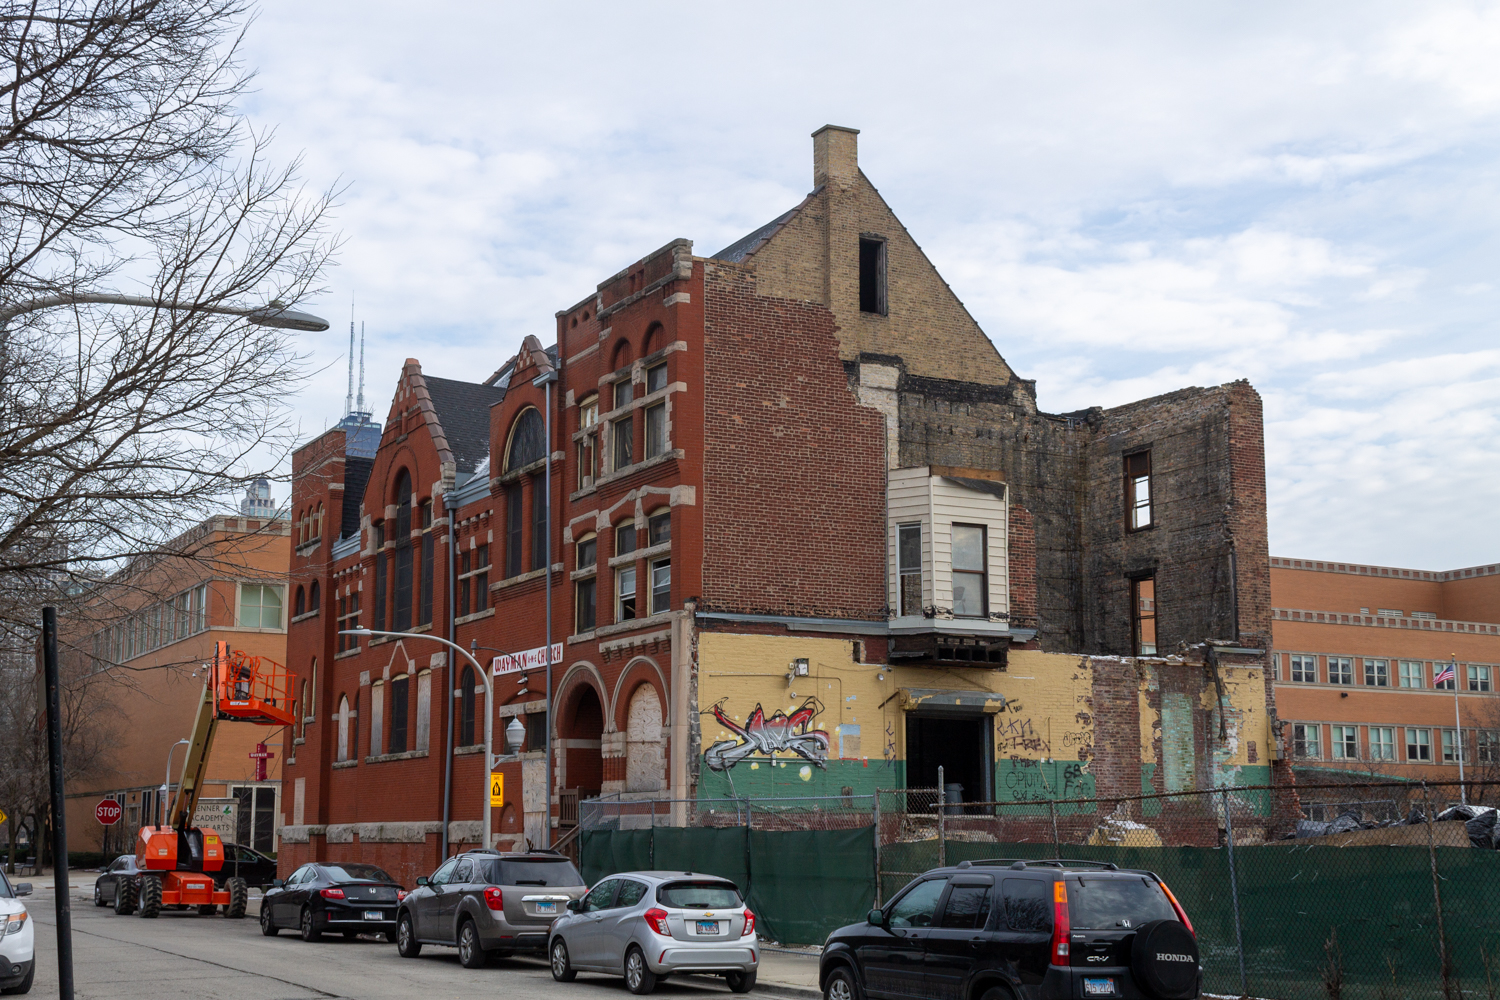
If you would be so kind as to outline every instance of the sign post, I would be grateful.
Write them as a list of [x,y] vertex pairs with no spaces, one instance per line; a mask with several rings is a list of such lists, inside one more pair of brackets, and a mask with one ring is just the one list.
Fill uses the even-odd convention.
[[265,742],[257,743],[256,749],[247,755],[256,761],[255,770],[255,781],[265,781],[267,777],[267,760],[275,756],[273,752],[268,751]]
[[121,819],[123,812],[120,803],[111,798],[105,798],[96,805],[95,815],[98,821],[105,826],[112,826]]

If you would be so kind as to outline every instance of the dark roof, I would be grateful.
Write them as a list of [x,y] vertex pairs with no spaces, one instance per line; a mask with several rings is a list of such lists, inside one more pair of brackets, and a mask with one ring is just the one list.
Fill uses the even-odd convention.
[[1001,499],[1005,498],[1006,483],[1000,482],[970,478],[949,476],[944,478],[974,490],[991,494]]
[[471,383],[424,375],[424,381],[455,461],[458,473],[472,472],[478,464],[489,456],[489,411],[491,406],[505,398],[505,388],[496,386]]
[[713,254],[711,258],[739,263],[751,255],[783,225],[795,215],[801,206],[799,205],[740,239],[717,253]]

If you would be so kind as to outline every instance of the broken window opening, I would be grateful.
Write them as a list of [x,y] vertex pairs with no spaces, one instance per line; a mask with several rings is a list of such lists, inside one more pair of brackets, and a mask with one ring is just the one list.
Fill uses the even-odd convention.
[[1151,452],[1147,450],[1124,456],[1127,521],[1131,531],[1150,527],[1153,523],[1151,484]]
[[862,312],[883,315],[887,314],[886,274],[887,266],[886,241],[879,238],[861,237],[859,243],[860,308]]

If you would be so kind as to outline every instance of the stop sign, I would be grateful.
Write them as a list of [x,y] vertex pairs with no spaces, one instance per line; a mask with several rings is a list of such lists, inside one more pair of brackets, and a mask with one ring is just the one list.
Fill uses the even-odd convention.
[[113,799],[103,799],[96,807],[96,817],[101,824],[112,825],[120,820],[123,812],[121,805]]

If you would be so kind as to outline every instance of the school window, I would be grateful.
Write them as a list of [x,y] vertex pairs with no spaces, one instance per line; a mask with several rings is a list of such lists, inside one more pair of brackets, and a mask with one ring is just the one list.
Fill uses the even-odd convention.
[[887,257],[887,242],[877,237],[861,237],[859,241],[859,288],[861,312],[882,315],[887,315],[886,277]]
[[524,518],[522,491],[520,483],[513,483],[506,488],[506,577],[515,577],[523,572],[524,559],[523,550]]
[[1421,661],[1401,660],[1398,665],[1399,683],[1402,688],[1425,688],[1425,664]]
[[1317,657],[1312,655],[1298,654],[1293,654],[1289,657],[1290,663],[1290,679],[1295,682],[1316,683],[1318,679],[1318,672]]
[[667,385],[667,366],[665,362],[646,370],[646,391],[648,395],[665,389]]
[[616,622],[636,619],[636,566],[620,567],[616,574]]
[[922,552],[922,528],[921,523],[898,525],[898,546],[899,606],[901,616],[922,615],[923,599]]
[[614,555],[619,556],[635,551],[637,547],[637,533],[633,519],[621,523],[616,529]]
[[1368,727],[1368,736],[1370,756],[1371,760],[1394,760],[1394,727]]
[[1352,685],[1354,682],[1353,659],[1349,657],[1341,657],[1329,656],[1328,661],[1329,684],[1337,684]]
[[1468,691],[1487,692],[1491,690],[1491,667],[1487,665],[1469,665],[1467,669],[1468,683]]
[[1138,656],[1157,655],[1157,630],[1156,625],[1157,613],[1154,588],[1154,577],[1144,577],[1131,582],[1134,654]]
[[[1443,729],[1441,733],[1442,759],[1444,763],[1458,763],[1461,751],[1457,731],[1453,729]],[[1463,761],[1468,764],[1468,756],[1463,756]]]
[[[340,632],[359,628],[360,606],[360,594],[356,592],[345,596],[339,599],[338,628]],[[356,648],[358,643],[357,637],[340,634],[337,638],[337,651],[342,652]]]
[[459,574],[456,615],[460,617],[485,610],[487,603],[489,559],[487,543],[469,551],[461,551],[459,559]]
[[1476,757],[1479,763],[1500,763],[1500,731],[1492,730],[1475,730]]
[[651,562],[651,615],[660,614],[669,611],[671,607],[671,559],[664,559]]
[[1389,662],[1384,659],[1364,659],[1364,685],[1385,687],[1389,686]]
[[474,552],[472,584],[474,588],[473,608],[474,612],[485,610],[488,606],[488,597],[490,566],[490,545],[486,543],[477,546]]
[[625,468],[632,464],[633,442],[633,419],[629,415],[615,420],[612,425],[613,442],[612,447],[611,466],[614,471]]
[[387,575],[387,553],[382,550],[377,552],[375,560],[373,623],[374,630],[382,632],[385,628],[386,615]]
[[1337,760],[1359,760],[1357,726],[1336,726],[1331,727],[1333,758]]
[[1406,727],[1405,731],[1406,749],[1406,758],[1408,762],[1431,762],[1432,758],[1431,737],[1431,730],[1427,728],[1418,728]]
[[597,537],[591,534],[580,539],[576,544],[574,570],[580,570],[594,566],[597,559]]
[[274,585],[240,584],[240,603],[238,621],[240,627],[251,628],[280,628],[282,624],[282,587]]
[[645,457],[649,459],[661,455],[666,452],[667,435],[666,402],[661,402],[647,407],[645,411]]
[[1151,451],[1142,451],[1124,457],[1124,470],[1127,523],[1131,531],[1150,527],[1153,523],[1151,479]]
[[404,753],[407,749],[409,676],[404,675],[395,679],[391,685],[391,723],[387,753]]
[[459,690],[460,704],[458,746],[474,746],[476,741],[476,710],[478,687],[478,682],[472,667],[466,665],[461,674]]
[[545,478],[538,477],[533,480],[532,496],[533,512],[531,569],[535,570],[545,568],[547,556],[548,516]]
[[423,526],[428,528],[421,537],[421,585],[419,611],[419,624],[427,625],[432,623],[433,605],[435,545],[434,533],[430,530],[431,510],[430,504],[423,504]]
[[1299,724],[1293,724],[1293,755],[1299,759],[1322,759],[1321,736],[1321,726],[1317,724]]
[[613,385],[613,408],[618,409],[634,401],[634,382],[628,378]]
[[953,524],[952,529],[952,570],[953,614],[957,617],[985,617],[987,612],[986,531],[984,526]]
[[595,628],[597,612],[597,577],[576,581],[575,587],[576,591],[575,601],[577,614],[575,634],[582,634]]
[[648,520],[648,546],[655,546],[668,543],[671,539],[671,512],[665,510],[651,515]]
[[599,402],[598,397],[594,395],[580,405],[580,428],[584,433],[578,444],[578,490],[591,488],[598,475],[598,424]]
[[410,476],[402,470],[397,482],[397,509],[395,527],[395,567],[393,591],[393,630],[406,631],[411,628],[413,621],[414,577],[414,554],[412,544],[412,490]]

